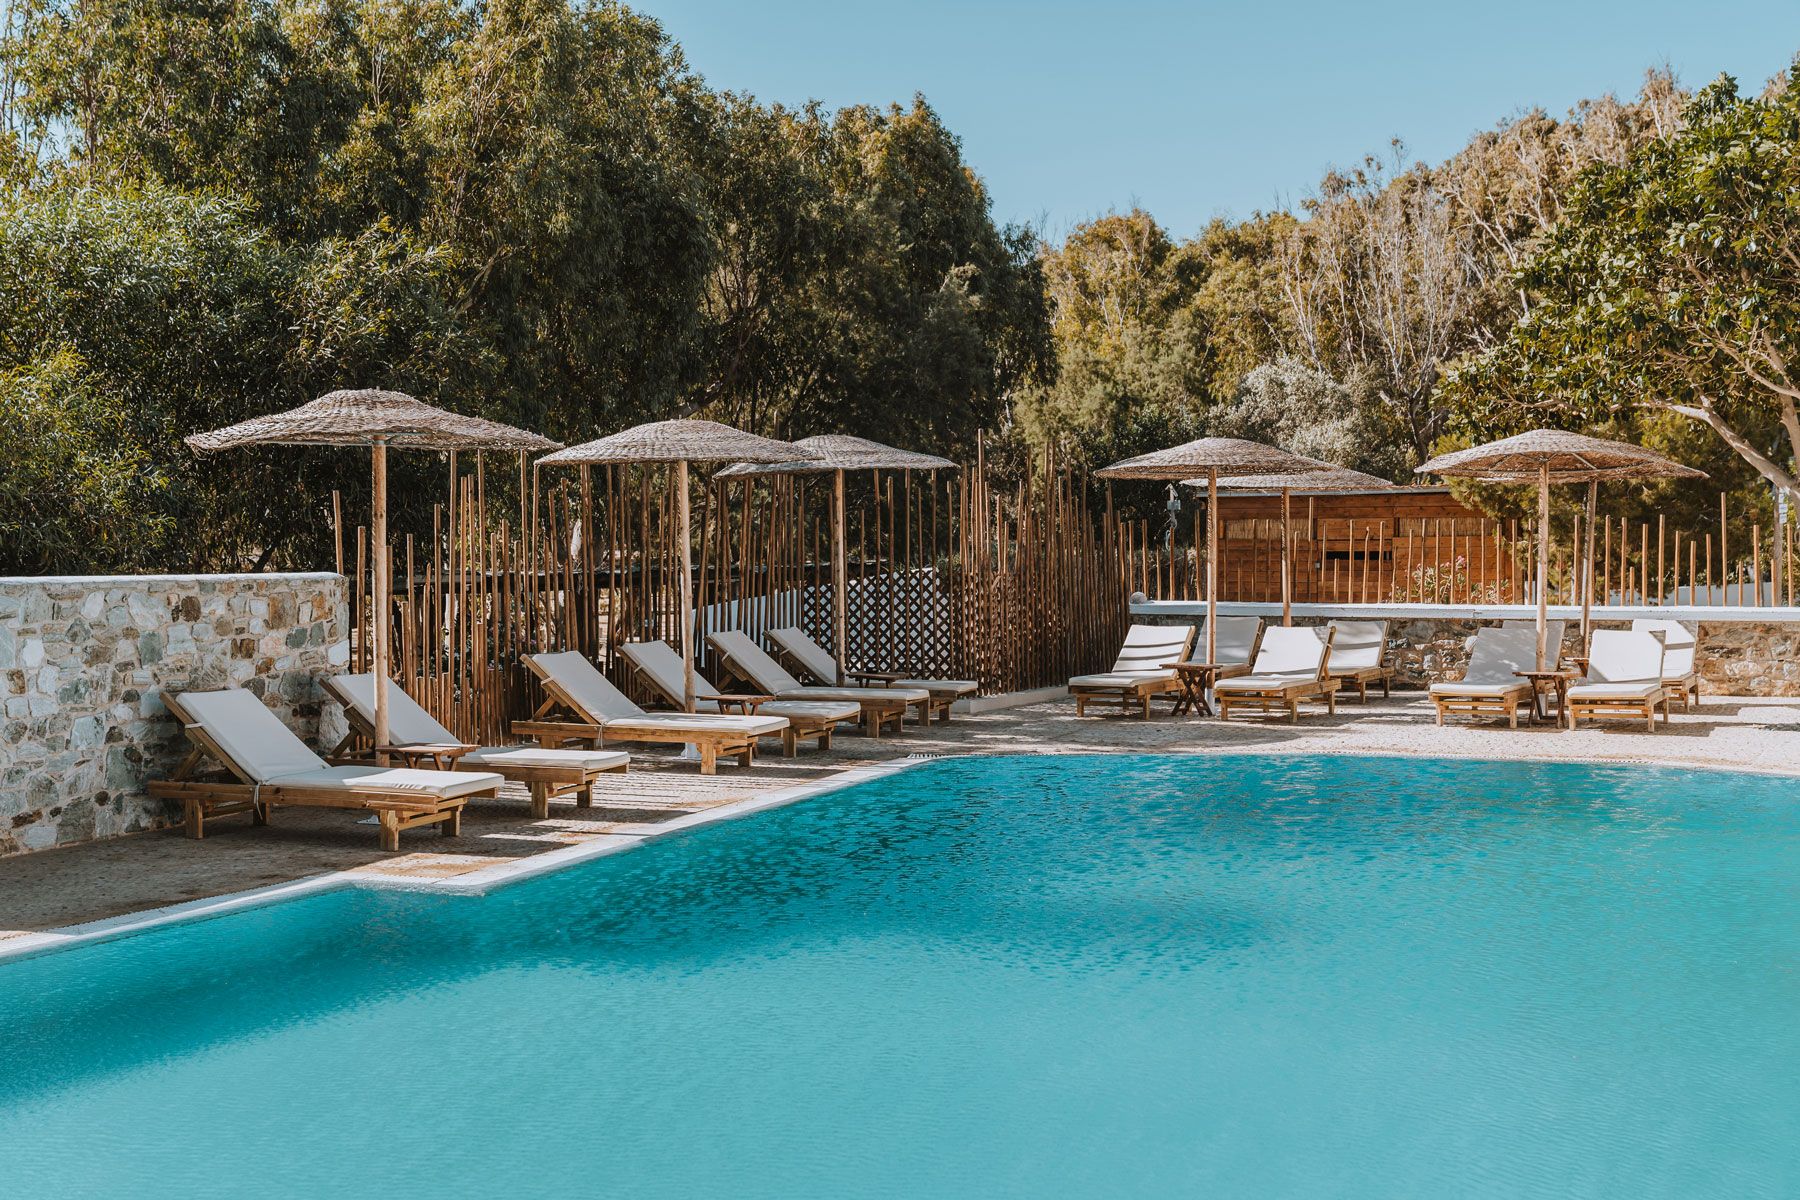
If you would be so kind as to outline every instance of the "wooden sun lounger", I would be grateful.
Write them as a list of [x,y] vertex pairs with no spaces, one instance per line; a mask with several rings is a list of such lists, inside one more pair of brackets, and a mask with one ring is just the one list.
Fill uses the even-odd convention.
[[1342,686],[1355,686],[1360,703],[1366,703],[1369,685],[1379,683],[1384,698],[1390,697],[1394,670],[1388,660],[1387,641],[1388,621],[1355,621],[1333,620],[1329,624],[1333,640],[1326,673]]
[[865,735],[879,739],[883,729],[891,725],[896,732],[900,732],[907,708],[929,701],[929,693],[922,688],[888,688],[804,686],[781,664],[742,632],[721,630],[709,635],[708,642],[719,655],[723,671],[729,678],[781,700],[848,701],[857,703],[861,710]]
[[1196,632],[1193,626],[1166,626],[1134,624],[1129,629],[1113,666],[1109,671],[1072,677],[1067,686],[1075,700],[1077,717],[1084,716],[1089,705],[1097,701],[1114,700],[1125,715],[1134,712],[1146,719],[1150,716],[1151,701],[1158,696],[1182,692],[1179,675],[1169,664],[1188,659]]
[[1533,703],[1532,684],[1517,672],[1530,669],[1536,664],[1536,641],[1535,628],[1504,625],[1480,628],[1475,635],[1463,681],[1431,683],[1429,693],[1436,710],[1436,723],[1441,726],[1449,715],[1506,717],[1511,727],[1517,729],[1519,706]]
[[[481,746],[460,741],[397,685],[389,684],[390,738],[383,750],[410,767],[488,771],[528,787],[533,817],[548,818],[550,801],[573,794],[577,808],[592,807],[594,784],[606,774],[627,772],[630,755],[618,751],[552,749],[536,746]],[[329,757],[332,762],[373,762],[374,756],[373,675],[338,675],[324,680],[323,689],[343,707],[350,731]]]
[[[785,757],[795,757],[801,739],[815,739],[819,750],[829,750],[835,728],[844,721],[861,721],[861,705],[846,701],[783,701],[762,693],[724,693],[697,671],[695,677],[696,709],[701,712],[729,712],[782,716],[789,724],[780,732]],[[672,647],[662,640],[624,644],[619,649],[641,678],[671,707],[679,709],[683,702],[683,663]]]
[[[646,712],[622,694],[581,653],[565,652],[526,655],[524,662],[545,689],[546,697],[529,719],[513,722],[514,735],[535,738],[546,747],[556,748],[571,742],[584,742],[597,747],[611,741],[695,745],[700,755],[701,774],[715,775],[720,757],[734,758],[745,768],[752,767],[758,738],[779,733],[788,726],[785,717]],[[569,714],[561,719],[551,719],[559,711]]]
[[1300,703],[1310,700],[1323,700],[1330,714],[1335,714],[1335,696],[1340,684],[1326,673],[1334,631],[1326,629],[1322,640],[1315,630],[1298,627],[1273,627],[1266,631],[1251,674],[1218,682],[1214,690],[1220,720],[1228,719],[1235,709],[1248,709],[1266,714],[1285,713],[1291,722],[1297,723]]
[[[398,852],[401,831],[432,824],[440,825],[445,836],[459,835],[463,807],[472,796],[496,797],[501,781],[498,774],[352,766],[332,767],[305,747],[253,694],[236,688],[209,693],[163,694],[163,702],[194,746],[169,779],[146,784],[150,796],[182,802],[187,836],[198,839],[205,837],[207,822],[218,817],[249,813],[255,825],[266,825],[279,804],[370,811],[378,817],[380,845],[385,852]],[[232,697],[215,703],[241,707],[258,735],[267,735],[275,744],[277,764],[272,768],[249,759],[201,710],[203,697]],[[196,777],[209,757],[224,767],[230,779]]]
[[768,629],[767,637],[775,645],[778,656],[802,675],[823,686],[835,686],[839,677],[891,688],[918,689],[928,692],[928,698],[916,705],[917,719],[923,725],[935,714],[941,723],[949,723],[954,702],[979,691],[979,682],[972,680],[949,680],[915,677],[904,672],[859,670],[843,667],[811,637],[798,627]]
[[1642,717],[1648,730],[1654,733],[1658,709],[1668,721],[1668,689],[1663,677],[1663,643],[1653,632],[1626,630],[1596,630],[1589,639],[1587,678],[1568,688],[1565,700],[1569,729],[1576,729],[1580,717]]
[[1680,702],[1685,712],[1699,706],[1699,676],[1695,666],[1698,644],[1697,634],[1678,621],[1665,619],[1639,618],[1633,620],[1630,627],[1633,631],[1648,632],[1661,635],[1664,647],[1663,675],[1669,702]]

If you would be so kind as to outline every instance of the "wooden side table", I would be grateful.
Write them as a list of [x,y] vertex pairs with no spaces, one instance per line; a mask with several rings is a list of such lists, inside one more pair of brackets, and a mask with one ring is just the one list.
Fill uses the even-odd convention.
[[1175,671],[1183,689],[1170,715],[1184,715],[1190,712],[1205,716],[1214,716],[1208,697],[1220,666],[1212,663],[1182,662],[1164,665]]
[[1530,681],[1533,693],[1532,710],[1532,722],[1546,721],[1550,719],[1544,703],[1546,687],[1552,692],[1556,699],[1556,721],[1559,727],[1563,725],[1566,712],[1566,697],[1569,686],[1583,676],[1579,673],[1561,669],[1547,669],[1542,671],[1530,670],[1514,671],[1515,675]]

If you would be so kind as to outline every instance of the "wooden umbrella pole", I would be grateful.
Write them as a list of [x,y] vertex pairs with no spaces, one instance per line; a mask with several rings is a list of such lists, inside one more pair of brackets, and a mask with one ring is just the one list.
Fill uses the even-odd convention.
[[1547,599],[1549,531],[1549,461],[1545,460],[1540,463],[1539,482],[1537,568],[1537,610],[1536,615],[1537,671],[1545,671],[1547,644]]
[[1597,504],[1597,480],[1590,480],[1586,505],[1586,525],[1582,591],[1583,605],[1581,627],[1582,644],[1585,649],[1591,630],[1591,605],[1594,580],[1595,527]]
[[834,486],[832,504],[832,571],[834,650],[838,673],[838,684],[843,687],[845,666],[848,659],[847,646],[847,595],[848,579],[845,519],[845,472],[840,468],[834,472]]
[[385,436],[375,436],[371,442],[372,484],[371,546],[373,566],[374,688],[374,734],[376,762],[384,767],[388,759],[383,749],[389,742],[389,711],[387,688],[390,676],[389,601],[391,590],[389,579],[387,515],[387,440]]
[[1218,508],[1217,469],[1208,469],[1208,514],[1207,619],[1206,662],[1215,662],[1216,640],[1216,593],[1217,571]]
[[1284,487],[1282,491],[1282,528],[1281,545],[1282,553],[1281,576],[1283,619],[1283,626],[1291,626],[1291,526],[1290,509],[1291,489]]
[[681,622],[680,638],[684,669],[683,711],[690,713],[695,712],[695,679],[693,629],[694,624],[691,567],[691,545],[688,464],[684,459],[675,463],[675,479],[677,494],[677,522],[679,527],[680,563],[679,591]]

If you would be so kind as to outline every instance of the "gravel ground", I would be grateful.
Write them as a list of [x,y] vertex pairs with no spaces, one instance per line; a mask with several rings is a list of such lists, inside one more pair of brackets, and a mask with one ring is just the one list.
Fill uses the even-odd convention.
[[[1353,753],[1646,762],[1800,773],[1800,701],[1711,698],[1695,713],[1677,713],[1653,735],[1625,720],[1568,731],[1545,725],[1509,730],[1504,724],[1461,722],[1439,729],[1423,696],[1398,694],[1391,700],[1343,704],[1336,716],[1304,715],[1300,723],[1168,717],[1163,705],[1150,721],[1112,716],[1077,718],[1069,701],[989,713],[881,739],[839,736],[831,753],[803,752],[797,760],[764,755],[750,773],[726,766],[711,780],[654,749],[634,755],[632,771],[600,785],[600,807],[578,811],[571,802],[554,807],[549,821],[532,821],[521,788],[466,811],[462,836],[451,840],[425,830],[402,835],[402,853],[507,858],[543,852],[606,833],[623,832],[768,790],[830,775],[847,767],[907,754],[1173,752]],[[221,820],[203,842],[167,830],[0,860],[0,934],[47,929],[382,862],[375,829],[342,810],[282,809],[268,828],[254,828],[245,820]]]

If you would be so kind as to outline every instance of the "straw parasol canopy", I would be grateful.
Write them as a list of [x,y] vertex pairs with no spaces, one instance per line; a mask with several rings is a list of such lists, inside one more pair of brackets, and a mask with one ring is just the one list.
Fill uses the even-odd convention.
[[[1344,490],[1365,491],[1402,490],[1389,480],[1323,460],[1295,455],[1315,465],[1312,469],[1300,472],[1232,477],[1218,484],[1222,490],[1245,492],[1277,491],[1281,494],[1282,512],[1282,620],[1284,627],[1292,623],[1291,513],[1290,508],[1291,495],[1296,491],[1307,494]],[[1184,486],[1203,487],[1208,484],[1206,479],[1183,480]]]
[[1205,479],[1208,492],[1207,612],[1206,657],[1210,663],[1216,655],[1217,489],[1219,478],[1295,473],[1307,473],[1331,466],[1318,460],[1292,454],[1273,446],[1238,438],[1209,437],[1115,462],[1094,472],[1100,479],[1182,481],[1198,475]]
[[946,458],[897,448],[857,436],[829,434],[798,439],[793,444],[812,457],[778,463],[738,462],[719,471],[717,477],[750,477],[766,475],[841,472],[864,470],[955,470],[958,464]]
[[379,686],[375,688],[375,754],[385,764],[389,725],[386,684],[391,674],[387,508],[387,447],[440,451],[486,449],[531,452],[557,448],[560,443],[522,429],[437,408],[403,393],[380,389],[336,390],[297,408],[187,437],[184,441],[199,454],[255,445],[366,446],[371,448],[372,484],[371,544],[374,549],[374,665]]
[[537,462],[542,466],[581,465],[623,465],[635,463],[669,463],[674,467],[681,546],[680,606],[681,616],[680,642],[684,666],[683,710],[692,714],[695,700],[691,531],[688,477],[690,462],[738,461],[778,463],[810,459],[808,454],[794,444],[758,436],[716,422],[691,419],[676,419],[643,424],[545,456]]
[[197,452],[208,453],[242,446],[271,444],[341,446],[373,445],[380,438],[390,447],[441,451],[483,449],[538,452],[557,449],[560,444],[540,435],[500,423],[439,409],[402,393],[378,389],[351,389],[331,392],[298,408],[249,420],[217,430],[192,435],[184,440]]
[[814,458],[769,464],[739,462],[720,470],[717,477],[750,478],[761,476],[831,472],[834,476],[832,517],[834,650],[837,658],[840,685],[844,680],[847,637],[847,539],[845,515],[844,480],[846,471],[913,470],[955,470],[958,465],[950,460],[932,455],[899,449],[882,443],[849,435],[825,434],[797,440],[794,445],[803,449]]
[[1584,638],[1590,625],[1594,523],[1598,482],[1606,480],[1672,478],[1705,478],[1705,473],[1638,446],[1560,430],[1539,429],[1436,457],[1416,468],[1417,472],[1495,482],[1537,482],[1539,491],[1537,565],[1537,671],[1547,670],[1547,609],[1549,490],[1552,483],[1588,482],[1587,515],[1587,542],[1584,555],[1582,627]]

